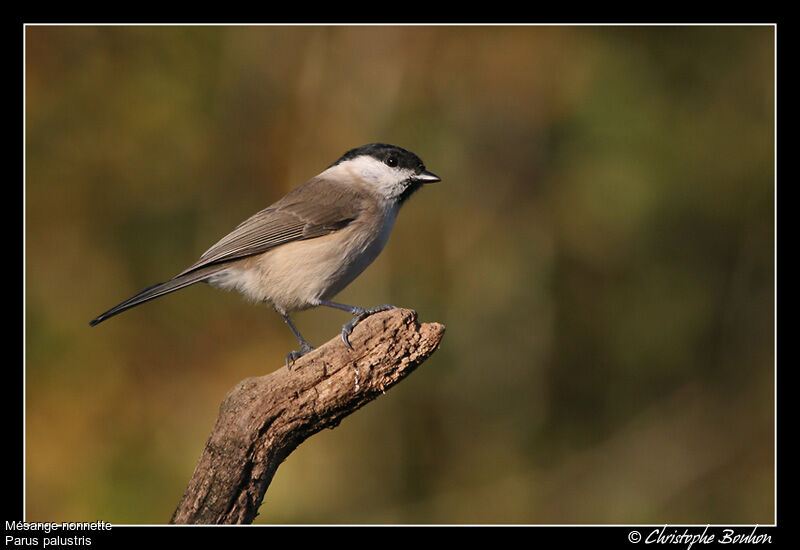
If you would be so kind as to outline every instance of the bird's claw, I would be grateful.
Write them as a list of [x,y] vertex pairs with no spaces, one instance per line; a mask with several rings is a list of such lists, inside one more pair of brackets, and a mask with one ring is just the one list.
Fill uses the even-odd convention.
[[286,366],[287,370],[291,370],[291,368],[295,361],[309,352],[314,350],[314,347],[309,344],[305,343],[301,345],[301,349],[296,351],[289,352],[286,356]]
[[349,336],[357,325],[364,319],[372,314],[391,309],[396,309],[396,306],[392,305],[384,305],[368,309],[360,308],[355,308],[353,312],[355,313],[354,317],[347,323],[343,327],[341,336],[343,342],[348,349],[353,349],[349,341]]

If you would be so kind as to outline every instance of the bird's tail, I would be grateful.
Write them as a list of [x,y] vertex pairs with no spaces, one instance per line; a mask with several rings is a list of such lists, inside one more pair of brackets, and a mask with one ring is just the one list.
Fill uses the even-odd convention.
[[135,295],[119,304],[90,321],[89,326],[92,327],[109,318],[124,311],[151,300],[186,287],[196,283],[205,281],[216,273],[225,268],[225,265],[212,265],[177,276],[171,280],[153,285],[144,289]]

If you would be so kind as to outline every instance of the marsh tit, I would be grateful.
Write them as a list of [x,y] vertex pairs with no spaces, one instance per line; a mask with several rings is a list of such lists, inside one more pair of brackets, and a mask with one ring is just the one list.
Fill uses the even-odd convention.
[[303,337],[290,318],[289,313],[319,306],[326,306],[350,312],[354,317],[342,327],[342,341],[351,348],[348,337],[359,322],[371,314],[395,307],[386,305],[368,309],[329,301],[356,278],[378,255],[386,244],[400,208],[422,185],[441,181],[439,177],[427,170],[419,157],[411,152],[391,144],[373,143],[350,150],[325,170],[290,192],[275,203],[247,219],[203,254],[198,261],[168,281],[147,288],[92,320],[90,327],[135,306],[201,281],[222,289],[239,291],[251,302],[267,302],[280,314],[299,341],[300,349],[286,355],[286,367],[314,348]]

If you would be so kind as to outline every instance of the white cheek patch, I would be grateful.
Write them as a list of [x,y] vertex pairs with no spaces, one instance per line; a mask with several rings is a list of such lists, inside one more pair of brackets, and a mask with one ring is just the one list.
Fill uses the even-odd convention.
[[378,180],[380,176],[377,170],[370,166],[365,166],[361,171],[359,175],[364,179],[372,183],[373,182]]
[[408,179],[413,175],[413,171],[409,169],[401,169],[390,167],[384,163],[372,157],[363,156],[344,162],[349,170],[371,186],[387,199],[393,199],[400,195],[406,187]]

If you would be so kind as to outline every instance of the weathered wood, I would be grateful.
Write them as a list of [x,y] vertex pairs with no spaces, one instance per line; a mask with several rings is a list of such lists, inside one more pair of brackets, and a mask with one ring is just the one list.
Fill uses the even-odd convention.
[[416,312],[406,309],[395,309],[372,315],[360,323],[349,338],[354,349],[347,349],[339,336],[297,360],[289,371],[285,366],[268,375],[244,379],[230,391],[221,404],[218,418],[183,497],[170,523],[237,524],[252,522],[278,466],[304,440],[322,429],[335,427],[343,418],[377,397],[411,373],[436,350],[446,327],[437,323],[418,324]]

